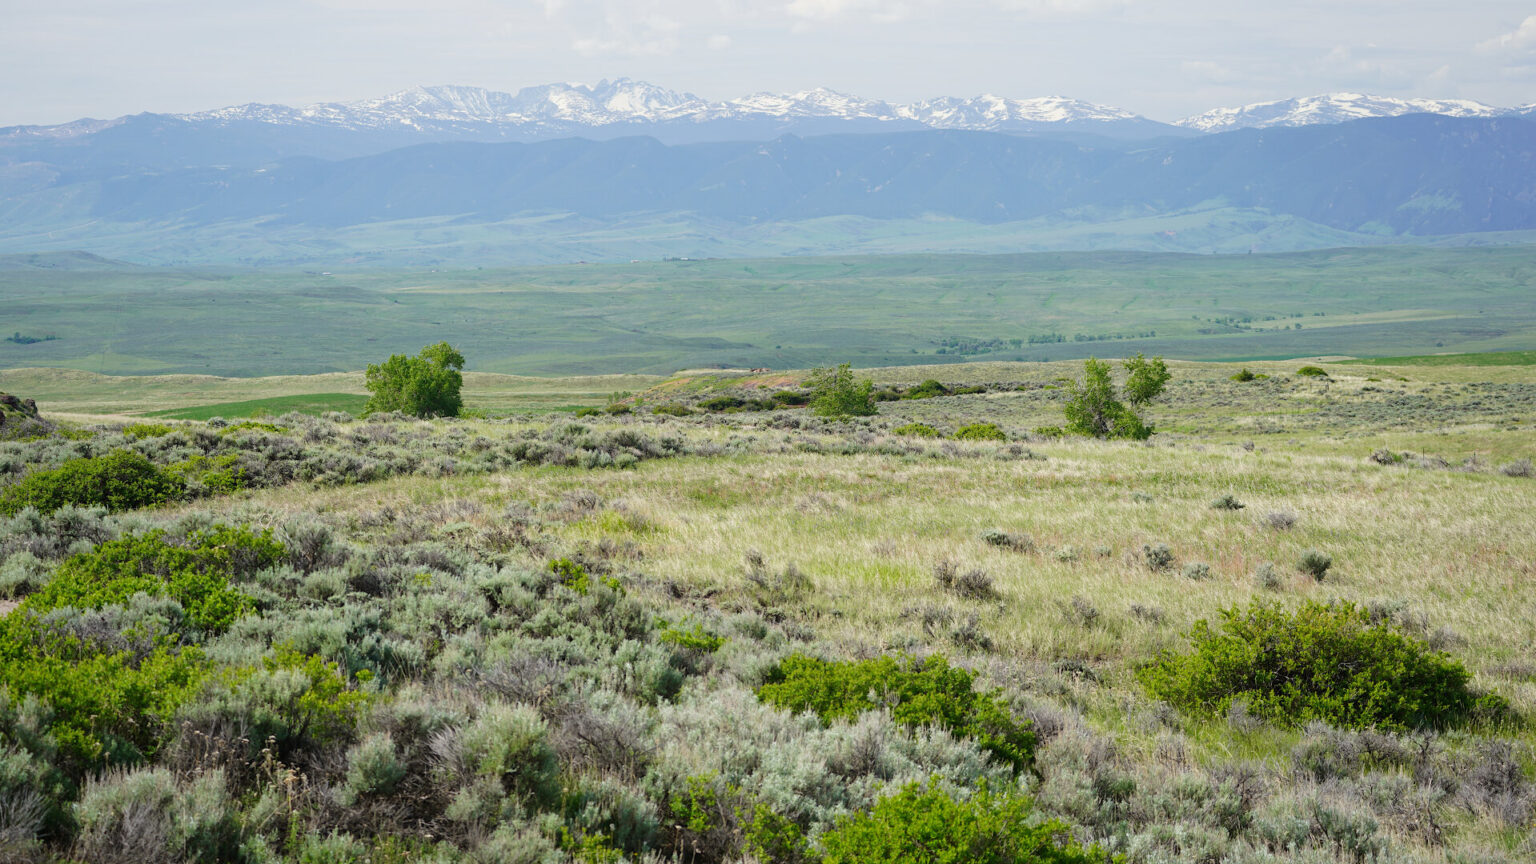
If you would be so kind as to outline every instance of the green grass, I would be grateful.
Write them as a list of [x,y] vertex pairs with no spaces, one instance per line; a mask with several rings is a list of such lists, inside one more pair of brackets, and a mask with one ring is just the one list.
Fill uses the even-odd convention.
[[1464,354],[1441,354],[1389,357],[1362,358],[1342,362],[1358,365],[1389,366],[1440,366],[1455,367],[1478,366],[1517,366],[1536,365],[1536,351],[1502,351]]
[[330,412],[344,412],[356,415],[361,413],[368,401],[368,396],[341,393],[318,393],[202,405],[194,407],[147,412],[145,416],[187,420],[206,420],[213,417],[236,418],[278,416],[291,412],[314,415]]
[[[1040,361],[1146,353],[1186,359],[1403,355],[1439,350],[1470,352],[1528,350],[1536,345],[1536,309],[1529,300],[1536,264],[1529,247],[1440,249],[1414,247],[1242,255],[1071,252],[1012,255],[908,255],[639,262],[475,270],[349,269],[321,272],[147,268],[0,270],[0,332],[55,333],[60,339],[26,345],[0,341],[0,368],[59,367],[113,374],[199,373],[227,377],[343,373],[445,339],[463,352],[472,371],[521,375],[566,376],[622,372],[669,374],[681,368],[805,368],[848,362],[860,367],[1004,360]],[[949,353],[951,339],[988,349],[983,353]],[[1053,333],[1065,341],[1038,342]]]

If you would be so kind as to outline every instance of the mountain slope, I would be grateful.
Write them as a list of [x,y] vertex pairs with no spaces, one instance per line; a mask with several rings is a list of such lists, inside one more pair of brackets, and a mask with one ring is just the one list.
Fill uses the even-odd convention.
[[[778,139],[771,142],[668,146],[650,138],[551,141],[528,144],[434,143],[336,162],[294,158],[260,169],[204,168],[122,175],[31,194],[72,199],[80,217],[115,222],[181,222],[197,224],[265,218],[278,224],[339,226],[443,216],[483,222],[525,213],[569,213],[603,220],[634,213],[682,213],[742,224],[839,216],[899,219],[938,217],[997,223],[1068,213],[1110,216],[1165,214],[1212,202],[1297,216],[1336,229],[1382,233],[1431,234],[1536,229],[1536,121],[1509,118],[1485,120],[1418,115],[1320,127],[1242,131],[1135,148],[1086,147],[1069,142],[969,131],[932,131]],[[22,194],[0,208],[26,210]]]

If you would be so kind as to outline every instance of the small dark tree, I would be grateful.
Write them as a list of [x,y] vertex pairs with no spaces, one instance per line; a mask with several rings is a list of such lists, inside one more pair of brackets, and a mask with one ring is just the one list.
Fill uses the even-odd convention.
[[1149,402],[1161,393],[1171,376],[1160,356],[1148,360],[1139,354],[1123,363],[1129,375],[1121,397],[1117,397],[1109,363],[1090,357],[1085,363],[1085,379],[1080,383],[1074,379],[1063,379],[1069,396],[1064,410],[1068,432],[1102,438],[1116,437],[1143,440],[1150,437],[1152,430],[1133,409],[1122,402],[1122,398],[1136,408]]
[[382,364],[370,364],[366,371],[367,388],[373,395],[365,407],[365,413],[396,411],[420,417],[457,416],[462,406],[461,389],[464,357],[445,341],[422,349],[416,357],[393,355]]
[[874,383],[869,379],[855,380],[850,364],[844,363],[834,368],[818,368],[813,371],[805,384],[812,390],[809,405],[814,414],[825,417],[854,416],[865,416],[877,414],[877,409],[872,391]]

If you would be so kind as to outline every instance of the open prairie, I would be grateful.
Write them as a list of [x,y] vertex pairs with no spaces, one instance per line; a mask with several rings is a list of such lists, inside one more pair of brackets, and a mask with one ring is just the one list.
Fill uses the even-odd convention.
[[[1081,376],[1082,363],[977,363],[868,369],[882,400],[875,416],[826,421],[793,406],[759,411],[749,400],[798,389],[804,373],[697,372],[682,375],[539,379],[472,373],[463,394],[475,417],[427,421],[336,412],[331,394],[362,394],[357,373],[242,380],[27,370],[0,372],[0,389],[32,395],[58,425],[0,445],[11,501],[41,472],[130,450],[180,484],[162,505],[118,514],[84,507],[0,517],[1,589],[23,605],[4,620],[15,638],[42,620],[162,636],[127,644],[131,653],[179,639],[180,652],[93,670],[97,679],[29,677],[48,654],[7,648],[7,680],[62,707],[39,722],[16,700],[0,706],[60,749],[15,757],[64,785],[34,797],[40,843],[125,801],[158,794],[195,813],[214,848],[348,860],[817,861],[892,784],[1015,790],[1078,842],[1132,861],[1523,861],[1536,851],[1531,753],[1536,745],[1536,546],[1529,515],[1536,500],[1536,365],[1449,365],[1401,357],[1395,366],[1293,361],[1170,364],[1170,386],[1144,413],[1158,431],[1144,443],[1057,437],[1069,377]],[[1357,609],[1356,629],[1438,657],[1479,707],[1356,716],[1319,700],[1299,713],[1275,712],[1257,683],[1241,698],[1189,703],[1151,670],[1189,656],[1202,624],[1248,610]],[[825,702],[793,702],[800,656],[844,670],[891,656],[891,676],[935,675],[937,658],[1020,725],[990,726],[1027,748],[1002,751],[960,712],[910,720],[922,677],[888,679],[881,696],[823,681]],[[178,549],[231,598],[215,620],[206,595],[148,590],[114,607],[79,580],[125,555],[165,556]],[[144,704],[130,695],[169,665],[185,683]],[[81,830],[73,848],[95,856],[114,840]],[[996,440],[955,440],[963,427],[994,423]],[[931,377],[945,394],[897,399]]]

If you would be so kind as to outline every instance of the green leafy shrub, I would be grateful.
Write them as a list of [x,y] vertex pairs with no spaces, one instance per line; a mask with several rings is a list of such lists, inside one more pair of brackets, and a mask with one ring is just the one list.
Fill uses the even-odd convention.
[[225,453],[212,457],[199,454],[181,462],[170,465],[167,471],[185,481],[196,482],[209,492],[217,494],[231,494],[247,487],[248,479],[246,472],[240,465],[240,453]]
[[[197,704],[188,706],[182,718],[195,724],[235,724],[248,730],[244,737],[256,750],[269,740],[283,753],[349,739],[359,714],[370,703],[369,693],[352,688],[339,665],[284,645],[261,659],[261,665],[226,669],[210,680],[209,692]],[[365,669],[356,676],[360,682],[372,678]]]
[[1470,675],[1461,663],[1386,624],[1374,622],[1367,610],[1350,604],[1327,605],[1309,601],[1294,613],[1263,603],[1223,611],[1219,631],[1201,619],[1188,634],[1193,650],[1190,654],[1166,654],[1139,673],[1149,692],[1187,712],[1202,716],[1223,716],[1235,701],[1243,701],[1253,715],[1290,727],[1317,719],[1340,727],[1403,729],[1451,726],[1464,721],[1477,709],[1496,710],[1501,700],[1494,696],[1479,698],[1469,687]]
[[922,659],[885,656],[863,661],[831,662],[796,654],[785,659],[767,675],[767,682],[756,690],[761,701],[795,712],[814,712],[824,723],[853,719],[865,711],[888,709],[896,722],[908,726],[939,725],[957,736],[974,739],[982,749],[1019,772],[1031,764],[1036,739],[1028,724],[1016,721],[999,695],[974,691],[972,672],[950,667],[941,654]]
[[1139,353],[1134,357],[1123,362],[1129,376],[1122,389],[1125,404],[1116,396],[1109,363],[1090,358],[1085,363],[1085,377],[1082,384],[1071,378],[1062,381],[1068,393],[1064,409],[1067,432],[1102,438],[1122,438],[1144,440],[1152,435],[1152,428],[1144,423],[1134,409],[1148,403],[1162,393],[1171,376],[1160,356],[1148,360]]
[[688,650],[704,653],[713,653],[725,644],[726,638],[707,631],[702,624],[696,622],[689,628],[685,628],[680,625],[670,625],[662,629],[657,636],[659,641]]
[[135,440],[159,437],[171,434],[175,429],[167,424],[149,423],[137,423],[124,426],[122,430],[124,435]]
[[913,422],[894,428],[891,434],[905,436],[925,438],[937,438],[942,437],[942,433],[935,428],[925,423]]
[[218,526],[190,534],[184,545],[167,542],[163,531],[153,531],[105,542],[90,551],[67,558],[46,586],[28,599],[26,608],[37,613],[64,607],[93,609],[122,604],[135,594],[169,597],[181,605],[191,626],[209,632],[222,632],[250,607],[250,600],[230,585],[230,578],[238,571],[247,573],[277,564],[286,552],[267,529],[258,534],[242,527]]
[[1238,372],[1230,376],[1231,381],[1243,383],[1250,382],[1259,377],[1250,370],[1245,367]]
[[1315,377],[1326,378],[1330,377],[1328,372],[1322,368],[1314,365],[1306,365],[1297,369],[1296,374],[1305,377]]
[[1233,495],[1229,493],[1215,499],[1210,504],[1211,509],[1235,511],[1244,509],[1246,505],[1239,500]]
[[59,632],[23,610],[8,614],[0,625],[0,677],[15,696],[36,696],[54,713],[51,734],[59,752],[61,769],[76,779],[104,765],[132,764],[155,752],[179,706],[191,696],[208,672],[200,651],[194,648],[177,649],[162,644],[139,658],[127,651],[109,653],[77,636]]
[[1070,841],[1063,843],[1058,839],[1068,833],[1064,823],[1032,819],[1032,800],[1013,792],[993,793],[984,786],[965,800],[957,800],[933,784],[912,783],[876,803],[872,811],[855,813],[842,819],[820,838],[826,853],[824,864],[1065,864],[1097,864],[1107,859],[1097,848],[1085,849]]
[[873,384],[870,379],[855,380],[850,364],[844,363],[834,368],[819,368],[814,370],[806,383],[811,390],[810,409],[816,416],[830,417],[875,415],[878,411],[872,394]]
[[364,410],[366,414],[395,411],[419,417],[457,416],[462,408],[461,388],[464,357],[445,341],[422,349],[416,357],[393,355],[382,364],[370,364],[366,370],[366,386],[372,395]]
[[0,514],[13,515],[25,507],[33,507],[46,514],[65,506],[102,506],[115,513],[158,504],[178,497],[185,491],[183,482],[135,451],[119,450],[102,457],[69,460],[55,470],[34,472],[0,493]]
[[653,406],[651,410],[653,414],[667,416],[689,416],[693,414],[693,411],[684,405],[673,403],[665,403]]
[[[230,577],[276,564],[284,550],[266,532],[256,534],[247,529],[217,526],[190,534],[183,545],[168,543],[160,530],[113,540],[65,560],[48,583],[28,597],[17,611],[0,621],[0,676],[16,693],[33,695],[47,702],[56,714],[54,734],[72,772],[78,773],[95,766],[138,761],[157,747],[173,715],[211,673],[199,649],[180,646],[182,623],[203,632],[222,632],[250,608],[250,600],[230,586]],[[138,594],[175,600],[184,618],[163,623],[169,630],[146,630],[133,637],[142,647],[133,650],[97,643],[56,622],[55,610],[95,610],[129,603]]]
[[800,407],[809,404],[811,397],[811,393],[795,390],[778,390],[772,394],[771,399],[775,404],[785,407]]
[[958,440],[994,440],[998,441],[1007,440],[1007,436],[996,424],[988,422],[964,425],[956,431],[954,438]]

